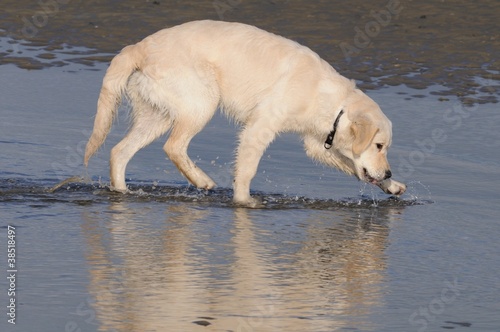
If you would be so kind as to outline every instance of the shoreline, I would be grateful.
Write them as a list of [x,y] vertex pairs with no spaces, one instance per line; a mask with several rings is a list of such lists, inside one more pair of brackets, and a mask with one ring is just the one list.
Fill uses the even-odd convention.
[[[481,5],[451,0],[445,3],[432,1],[386,0],[367,3],[359,0],[333,5],[326,1],[309,2],[296,0],[252,1],[190,1],[179,3],[171,1],[131,1],[112,2],[100,0],[82,3],[73,0],[51,0],[44,2],[6,0],[0,31],[0,38],[9,39],[0,52],[0,64],[13,64],[24,69],[41,69],[52,66],[63,66],[70,63],[58,59],[57,51],[69,47],[83,47],[90,49],[73,54],[84,63],[107,62],[124,46],[135,43],[161,29],[196,19],[214,19],[247,23],[294,40],[311,48],[343,75],[358,81],[358,86],[364,90],[376,89],[386,85],[404,85],[414,89],[424,89],[434,85],[444,86],[444,90],[433,93],[440,100],[447,100],[447,96],[456,96],[465,104],[497,103],[500,92],[500,62],[496,57],[500,52],[500,39],[497,26],[497,18],[500,14],[500,4],[492,0],[485,0]],[[36,58],[27,56],[18,49],[23,48],[37,48],[44,51]]]

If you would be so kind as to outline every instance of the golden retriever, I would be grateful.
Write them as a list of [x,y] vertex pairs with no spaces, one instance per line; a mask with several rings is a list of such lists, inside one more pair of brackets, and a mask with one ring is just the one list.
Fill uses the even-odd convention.
[[128,97],[132,106],[132,125],[125,138],[112,149],[110,161],[111,189],[126,192],[125,171],[127,164],[136,152],[170,130],[170,135],[163,150],[184,176],[196,187],[210,189],[217,185],[188,157],[187,150],[191,139],[202,130],[218,109],[242,126],[237,151],[233,186],[235,203],[247,206],[257,206],[257,202],[250,194],[250,182],[256,173],[259,162],[265,150],[280,132],[294,132],[302,137],[307,155],[324,164],[335,167],[364,181],[377,185],[386,193],[400,195],[406,190],[406,186],[391,179],[391,172],[386,156],[392,140],[391,123],[376,103],[356,87],[354,82],[342,76],[310,49],[290,40],[245,24],[206,20],[191,22],[162,30],[145,38],[137,44],[125,47],[112,61],[105,75],[99,97],[93,131],[86,148],[84,163],[87,167],[89,159],[103,143],[110,129],[123,95]]

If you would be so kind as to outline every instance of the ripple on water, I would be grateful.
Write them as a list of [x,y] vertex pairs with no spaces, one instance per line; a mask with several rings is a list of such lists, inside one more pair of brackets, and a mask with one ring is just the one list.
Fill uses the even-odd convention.
[[[129,184],[129,193],[123,194],[109,190],[109,185],[98,182],[85,180],[81,178],[71,178],[51,187],[46,186],[42,183],[26,181],[18,179],[0,179],[0,202],[20,202],[34,204],[62,202],[84,205],[97,204],[112,201],[159,202],[188,202],[209,206],[230,208],[235,206],[232,201],[233,190],[226,188],[218,188],[211,190],[201,190],[192,186],[180,185],[157,185]],[[332,210],[342,208],[388,208],[421,205],[432,203],[431,199],[423,199],[418,195],[415,186],[409,185],[410,196],[400,198],[393,196],[386,196],[382,199],[361,193],[359,196],[340,199],[321,199],[277,193],[252,192],[253,196],[257,198],[263,203],[261,209],[303,209]]]

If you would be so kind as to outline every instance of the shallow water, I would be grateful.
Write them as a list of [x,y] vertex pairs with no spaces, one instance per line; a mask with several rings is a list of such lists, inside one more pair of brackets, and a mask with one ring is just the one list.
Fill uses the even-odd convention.
[[[124,111],[104,147],[85,170],[82,165],[82,150],[91,128],[95,102],[105,66],[99,64],[91,70],[81,64],[30,72],[10,65],[0,67],[4,90],[2,96],[0,200],[3,243],[7,224],[16,226],[18,257],[17,323],[14,327],[2,319],[2,330],[17,331],[274,331],[330,331],[337,330],[408,331],[448,329],[490,331],[499,330],[500,225],[497,218],[499,198],[497,187],[500,170],[498,126],[500,117],[492,103],[464,109],[458,101],[437,102],[430,98],[403,99],[416,93],[402,86],[370,92],[394,123],[394,143],[389,156],[396,177],[409,183],[409,192],[397,200],[338,172],[312,163],[305,156],[298,139],[290,134],[280,137],[266,153],[252,188],[267,205],[259,210],[235,208],[230,201],[231,166],[236,129],[222,117],[215,118],[193,143],[189,154],[219,183],[219,188],[209,193],[190,188],[163,154],[161,139],[136,155],[127,172],[134,193],[126,195],[108,192],[107,157],[112,146],[122,137],[127,125]],[[92,178],[85,183],[70,183],[52,192],[48,190],[60,181],[75,175]],[[446,139],[423,145],[437,127],[445,131]]]
[[[414,90],[401,85],[368,92],[393,122],[394,137],[389,156],[395,178],[408,183],[408,192],[398,200],[337,171],[317,165],[307,159],[297,136],[281,135],[266,152],[252,185],[253,192],[266,204],[263,209],[241,209],[231,205],[231,173],[237,128],[218,115],[192,143],[189,154],[220,186],[209,193],[190,187],[162,152],[163,138],[138,153],[129,165],[127,176],[133,192],[125,195],[108,191],[108,158],[110,149],[122,138],[127,127],[125,106],[105,145],[85,171],[82,164],[83,149],[91,130],[98,92],[106,64],[67,60],[89,49],[77,48],[74,53],[61,51],[52,61],[64,61],[65,65],[30,71],[11,65],[0,65],[0,78],[2,85],[0,135],[0,217],[1,257],[7,258],[6,240],[8,224],[16,228],[17,271],[16,278],[16,326],[8,323],[6,304],[0,322],[0,331],[338,331],[348,330],[369,331],[500,331],[500,236],[498,180],[500,176],[499,134],[500,118],[497,104],[489,103],[466,107],[455,97],[443,102],[431,97],[443,87]],[[0,277],[1,303],[7,303],[8,279]],[[73,181],[52,191],[51,187],[72,176],[84,176],[84,182]],[[36,49],[26,49],[22,55],[35,58]]]

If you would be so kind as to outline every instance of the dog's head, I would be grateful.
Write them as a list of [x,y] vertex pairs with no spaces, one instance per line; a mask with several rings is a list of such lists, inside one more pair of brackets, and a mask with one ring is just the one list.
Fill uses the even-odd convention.
[[[340,108],[335,110],[334,116],[330,115],[331,121],[329,127],[332,128],[335,118],[338,118],[337,128],[331,146],[322,143],[321,147],[311,138],[305,140],[306,150],[311,157],[331,166],[337,167],[349,174],[357,176],[360,180],[381,186],[382,181],[390,178],[392,174],[387,158],[387,153],[392,141],[392,125],[390,121],[383,113],[378,105],[370,98],[359,90],[355,89],[344,99]],[[344,110],[343,115],[339,116],[340,109]],[[323,134],[326,139],[328,134]]]
[[362,111],[353,111],[350,115],[349,110],[347,113],[351,121],[349,129],[352,140],[351,150],[346,153],[349,158],[353,161],[355,174],[359,179],[370,183],[377,184],[382,181],[391,177],[392,175],[389,164],[387,160],[387,153],[392,141],[392,126],[390,121],[385,116],[378,107],[371,108],[370,112]]
[[346,157],[351,160],[354,168],[353,173],[361,180],[374,184],[378,184],[392,176],[391,170],[387,158],[387,153],[392,141],[392,124],[373,100],[359,90],[355,90],[347,99],[343,108],[348,122],[343,128],[342,137],[338,137],[343,141],[341,144],[342,148],[340,152]]

